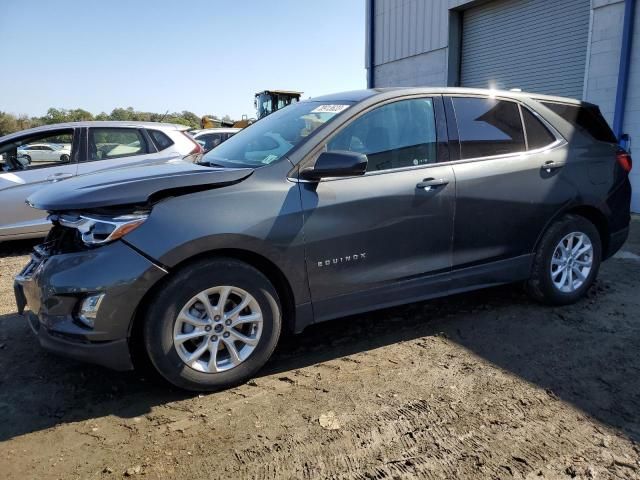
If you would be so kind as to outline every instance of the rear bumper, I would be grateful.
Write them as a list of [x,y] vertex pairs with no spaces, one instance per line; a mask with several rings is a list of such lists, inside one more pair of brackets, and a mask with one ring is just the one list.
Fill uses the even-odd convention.
[[[14,286],[16,301],[19,312],[28,307],[27,318],[42,347],[54,353],[118,370],[133,369],[128,343],[132,322],[137,308],[144,296],[166,272],[121,241],[95,249],[58,255],[48,256],[36,247],[36,252],[29,263],[17,277]],[[92,328],[80,321],[78,317],[80,306],[86,297],[94,294],[104,294]]]
[[621,248],[628,238],[630,227],[627,227],[611,234],[610,233],[607,251],[603,254],[603,261],[611,257]]

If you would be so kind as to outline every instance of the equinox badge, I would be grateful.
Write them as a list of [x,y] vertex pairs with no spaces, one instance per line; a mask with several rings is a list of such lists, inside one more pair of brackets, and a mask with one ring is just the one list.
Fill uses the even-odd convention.
[[327,259],[322,261],[318,261],[316,265],[320,268],[339,264],[348,263],[353,261],[357,261],[366,259],[366,251],[361,253],[342,257],[338,257],[331,259]]

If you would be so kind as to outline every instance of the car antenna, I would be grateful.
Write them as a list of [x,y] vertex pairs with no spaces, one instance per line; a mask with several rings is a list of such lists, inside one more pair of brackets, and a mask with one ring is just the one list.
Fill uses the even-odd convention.
[[159,123],[162,123],[164,119],[167,115],[169,111],[168,109],[163,116],[160,118]]

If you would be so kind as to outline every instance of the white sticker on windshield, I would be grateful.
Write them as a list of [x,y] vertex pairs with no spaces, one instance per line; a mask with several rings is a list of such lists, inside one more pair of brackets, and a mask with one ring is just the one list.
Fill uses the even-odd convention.
[[315,108],[311,113],[334,113],[336,114],[341,112],[349,107],[349,105],[325,104],[327,105],[322,105]]

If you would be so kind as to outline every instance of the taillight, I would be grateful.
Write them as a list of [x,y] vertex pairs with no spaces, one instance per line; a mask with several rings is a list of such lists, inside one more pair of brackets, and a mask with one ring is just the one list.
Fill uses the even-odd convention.
[[618,164],[622,167],[625,172],[629,173],[632,168],[632,158],[630,154],[623,150],[619,150],[616,154]]
[[189,139],[194,145],[194,147],[189,153],[189,155],[201,154],[205,152],[201,145],[194,140],[191,136],[184,132],[182,132],[185,137]]

